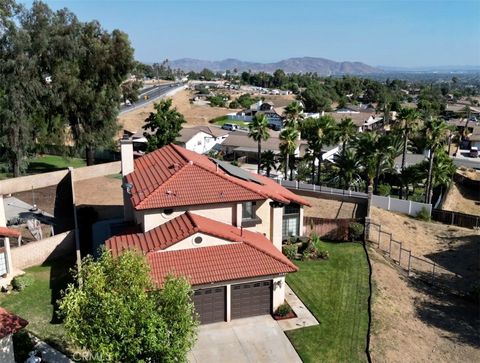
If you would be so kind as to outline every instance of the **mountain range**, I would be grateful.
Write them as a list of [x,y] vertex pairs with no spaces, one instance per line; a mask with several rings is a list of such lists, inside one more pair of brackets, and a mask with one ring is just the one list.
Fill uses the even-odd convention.
[[375,74],[384,72],[379,68],[373,67],[360,62],[338,62],[323,58],[309,57],[301,57],[299,58],[290,58],[276,62],[270,63],[263,63],[243,61],[236,59],[226,59],[219,61],[211,61],[189,58],[185,58],[169,61],[170,67],[187,71],[193,71],[198,72],[206,68],[215,71],[237,70],[239,72],[248,71],[273,73],[276,69],[281,69],[287,73],[300,73],[315,72],[322,76],[351,74],[356,75]]

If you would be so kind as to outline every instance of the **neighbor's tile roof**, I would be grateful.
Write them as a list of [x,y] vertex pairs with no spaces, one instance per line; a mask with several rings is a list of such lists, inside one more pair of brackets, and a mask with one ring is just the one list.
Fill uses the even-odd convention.
[[[113,255],[117,256],[127,249],[137,249],[146,254],[154,281],[160,285],[169,273],[188,277],[191,285],[268,275],[272,275],[296,271],[296,266],[283,255],[263,234],[242,229],[187,212],[145,233],[133,234],[113,237],[106,241],[106,245]],[[198,247],[185,250],[163,251],[167,248],[196,233],[201,233],[222,239],[233,243],[220,246]]]
[[0,227],[0,236],[2,237],[6,237],[17,238],[21,236],[21,235],[20,231],[10,228],[4,227]]
[[29,322],[14,314],[9,312],[1,307],[0,308],[0,339],[5,337],[16,332],[25,327]]
[[230,202],[262,200],[269,198],[287,204],[293,202],[305,205],[310,205],[307,201],[284,188],[270,179],[255,175],[256,179],[261,179],[263,184],[243,180],[228,174],[207,157],[185,149],[176,145],[171,144],[135,160],[135,166],[134,171],[126,176],[127,181],[133,185],[131,200],[135,209],[140,210],[192,205],[211,204]]

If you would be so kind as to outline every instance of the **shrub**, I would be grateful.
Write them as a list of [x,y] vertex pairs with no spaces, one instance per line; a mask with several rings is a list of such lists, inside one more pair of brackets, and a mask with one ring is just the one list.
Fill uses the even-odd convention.
[[416,218],[423,221],[430,221],[430,214],[427,208],[426,207],[422,207],[420,211],[417,213]]
[[12,285],[15,290],[21,291],[25,289],[27,287],[33,284],[34,280],[33,276],[29,274],[25,274],[20,276],[15,277],[12,281]]
[[275,315],[282,317],[283,317],[287,316],[291,311],[292,313],[292,309],[289,304],[285,302],[278,307],[275,313]]
[[329,259],[329,252],[327,251],[319,251],[318,254],[318,258],[326,260],[327,259]]
[[387,184],[379,184],[378,187],[378,191],[379,195],[384,196],[389,196],[391,193],[391,186]]
[[302,254],[302,260],[315,259],[318,257],[318,251],[315,245],[311,242],[309,242],[309,243],[305,249]]
[[355,222],[351,222],[348,227],[349,231],[349,236],[352,241],[357,240],[363,235],[364,231],[364,227],[361,223]]
[[291,260],[294,260],[298,251],[298,246],[295,244],[285,244],[287,245],[283,245],[282,250],[283,254],[288,258]]

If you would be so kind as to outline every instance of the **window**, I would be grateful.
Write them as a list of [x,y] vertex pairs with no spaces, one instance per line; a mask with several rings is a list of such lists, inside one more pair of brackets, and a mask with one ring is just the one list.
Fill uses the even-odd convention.
[[242,219],[254,219],[255,215],[254,206],[254,202],[246,202],[242,204]]
[[300,233],[299,229],[300,225],[299,220],[300,222],[300,205],[292,203],[285,206],[284,211],[282,229],[282,237],[284,240],[289,238],[291,236],[298,236]]

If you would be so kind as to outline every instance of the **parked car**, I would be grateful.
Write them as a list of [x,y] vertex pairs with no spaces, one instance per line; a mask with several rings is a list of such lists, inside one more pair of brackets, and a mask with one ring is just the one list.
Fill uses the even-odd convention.
[[233,131],[238,129],[238,126],[234,124],[226,123],[224,125],[223,123],[222,129],[228,130],[229,131]]
[[470,148],[470,151],[469,156],[473,158],[477,158],[479,155],[478,147],[473,146],[473,147]]

